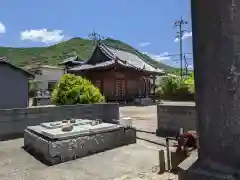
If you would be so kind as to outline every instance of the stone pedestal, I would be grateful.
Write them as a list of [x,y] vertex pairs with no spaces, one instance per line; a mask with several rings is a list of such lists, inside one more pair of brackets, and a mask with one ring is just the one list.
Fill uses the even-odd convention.
[[53,104],[51,102],[51,97],[49,96],[37,96],[33,98],[33,102],[32,106],[38,106],[49,105]]
[[190,180],[199,179],[203,180],[240,179],[239,175],[240,165],[240,75],[240,1],[236,0],[192,0],[193,43],[194,59],[194,63],[196,95],[196,102],[198,122],[198,132],[200,136],[199,141],[200,147],[197,160],[188,160],[179,166],[181,169],[179,175],[179,180]]
[[154,103],[152,99],[148,97],[144,98],[138,98],[134,100],[134,103],[138,104],[142,106],[144,106],[153,105]]
[[129,128],[124,128],[123,126],[106,123],[103,123],[92,126],[85,120],[77,120],[74,124],[73,130],[66,131],[62,131],[61,128],[66,126],[64,126],[58,122],[50,123],[44,123],[38,126],[28,126],[24,133],[24,146],[26,150],[45,162],[50,165],[53,165],[72,160],[89,155],[107,150],[126,145],[131,144],[136,142],[136,133],[135,129]]

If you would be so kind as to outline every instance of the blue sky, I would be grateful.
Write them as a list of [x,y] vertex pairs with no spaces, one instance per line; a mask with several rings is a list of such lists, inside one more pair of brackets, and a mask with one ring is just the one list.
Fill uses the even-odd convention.
[[[43,0],[39,1],[27,0],[1,0],[0,23],[0,46],[22,47],[43,46],[50,45],[74,37],[81,37],[86,38],[94,29],[100,34],[105,37],[110,37],[118,39],[131,45],[139,50],[148,54],[157,60],[175,66],[180,65],[174,61],[179,59],[179,56],[164,57],[170,54],[179,54],[179,42],[174,41],[177,29],[172,28],[174,21],[180,19],[181,16],[190,23],[184,27],[187,31],[183,40],[184,52],[188,53],[192,51],[190,1],[188,0],[126,0],[67,0]],[[191,59],[191,54],[187,56]]]

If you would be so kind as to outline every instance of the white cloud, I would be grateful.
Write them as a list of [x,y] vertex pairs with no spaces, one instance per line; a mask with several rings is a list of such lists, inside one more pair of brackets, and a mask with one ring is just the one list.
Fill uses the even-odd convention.
[[6,29],[3,23],[1,21],[0,24],[0,34],[2,34],[6,32]]
[[[172,67],[174,67],[179,68],[180,66],[180,61],[179,61],[173,60],[175,59],[171,57],[173,56],[170,56],[168,52],[164,52],[159,54],[153,54],[146,52],[142,52],[142,53],[147,55],[153,59],[159,62],[163,63]],[[188,69],[193,70],[193,64],[192,62],[188,62]]]
[[170,53],[166,52],[159,54],[152,54],[145,52],[143,53],[146,54],[152,58],[153,59],[157,61],[168,61],[172,59],[168,56],[169,54]]
[[188,69],[193,70],[194,69],[193,64],[189,64],[191,65],[188,65]]
[[41,42],[46,44],[55,43],[62,41],[65,37],[62,30],[52,30],[42,29],[38,29],[36,30],[26,30],[21,32],[20,35],[21,40],[29,40],[37,42]]
[[[183,35],[182,40],[186,39],[187,38],[192,37],[192,32],[185,32]],[[176,42],[177,42],[181,39],[177,38],[173,41]]]
[[138,46],[143,47],[150,45],[150,43],[148,42],[142,42],[141,44],[140,42]]

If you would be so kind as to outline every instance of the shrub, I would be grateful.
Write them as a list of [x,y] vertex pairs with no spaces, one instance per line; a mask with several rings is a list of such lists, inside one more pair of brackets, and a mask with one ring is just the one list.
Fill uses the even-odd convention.
[[188,86],[190,93],[194,94],[195,92],[194,76],[194,75],[193,73],[191,74],[186,78],[185,82]]
[[66,74],[64,75],[63,75],[56,87],[53,91],[52,94],[52,100],[53,104],[60,105],[64,105],[83,104],[88,104],[105,102],[105,99],[98,88],[94,86],[91,82],[79,76],[77,76],[70,74]]
[[161,97],[162,99],[177,100],[186,100],[186,101],[190,100],[194,100],[194,82],[193,77],[189,78],[184,77],[182,78],[179,76],[168,76],[164,78],[163,79],[161,85],[160,83],[161,89]]

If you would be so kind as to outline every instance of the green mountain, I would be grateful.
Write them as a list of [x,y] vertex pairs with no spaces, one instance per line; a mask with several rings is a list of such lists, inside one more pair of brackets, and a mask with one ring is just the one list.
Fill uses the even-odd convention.
[[[39,63],[41,64],[56,65],[68,57],[75,55],[77,55],[84,60],[88,59],[92,52],[94,47],[92,40],[85,39],[79,38],[74,38],[67,41],[59,43],[55,45],[46,47],[19,48],[5,47],[0,47],[0,56],[4,56],[12,63],[18,66],[24,66]],[[124,50],[135,53],[144,58],[155,66],[157,67],[166,69],[169,72],[176,72],[177,69],[166,65],[162,63],[155,61],[145,54],[143,54],[131,46],[118,40],[108,38],[103,41],[106,45]]]

